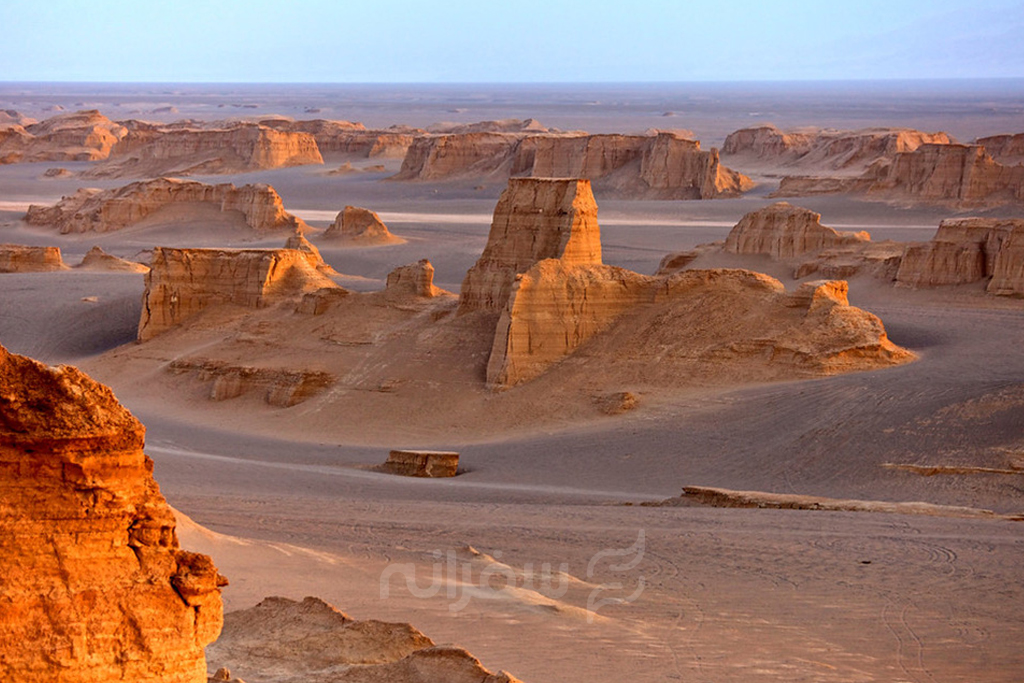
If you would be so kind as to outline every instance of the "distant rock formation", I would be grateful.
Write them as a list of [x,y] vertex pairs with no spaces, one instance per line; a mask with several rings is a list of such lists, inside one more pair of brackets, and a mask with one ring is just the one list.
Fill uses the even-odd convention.
[[397,294],[431,298],[439,295],[445,292],[433,284],[434,269],[429,260],[423,259],[416,263],[398,267],[388,274],[386,282],[386,291]]
[[991,136],[977,139],[974,144],[984,147],[987,153],[992,156],[994,160],[1003,165],[1017,165],[1024,164],[1024,133],[1008,134]]
[[0,349],[0,528],[0,672],[5,683],[128,681],[143,683],[199,683],[207,681],[203,648],[217,637],[222,625],[220,587],[226,584],[208,557],[179,549],[174,518],[152,475],[153,462],[143,453],[144,428],[116,399],[111,391],[71,366],[50,367]]
[[804,208],[793,206],[786,202],[777,202],[765,208],[746,214],[728,234],[724,247],[725,252],[740,254],[766,254],[775,259],[787,259],[826,249],[857,245],[871,240],[867,232],[840,232],[821,224],[821,215]]
[[313,120],[297,121],[282,119],[272,119],[259,122],[262,125],[283,131],[308,133],[313,136],[321,154],[331,156],[350,156],[362,158],[403,158],[416,137],[425,133],[423,130],[398,126],[383,130],[368,130],[360,123],[317,119]]
[[326,240],[338,240],[361,246],[374,246],[406,243],[403,238],[393,235],[377,214],[367,209],[353,206],[346,206],[336,217],[334,221],[323,234],[322,238]]
[[210,185],[198,182],[171,178],[160,178],[155,180],[135,182],[112,190],[81,189],[51,207],[32,205],[29,209],[25,219],[30,225],[55,226],[62,233],[110,232],[134,225],[170,205],[205,204],[217,204],[222,212],[239,212],[248,227],[259,232],[282,230],[301,231],[308,228],[304,222],[284,210],[282,199],[270,185],[253,184],[236,187],[231,184]]
[[284,131],[253,124],[235,123],[222,128],[185,128],[131,121],[127,132],[110,151],[108,161],[92,168],[83,174],[88,177],[153,177],[169,175],[217,174],[238,173],[310,164],[322,164],[323,160],[313,136],[309,133]]
[[928,133],[910,129],[876,128],[851,131],[833,130],[796,131],[784,132],[770,124],[736,131],[727,136],[721,151],[722,155],[741,157],[749,161],[765,162],[774,166],[855,171],[861,172],[880,160],[893,160],[898,153],[910,152],[925,144],[949,144],[955,141],[945,132]]
[[27,116],[13,109],[0,110],[0,126],[15,125],[22,126],[26,126],[39,122],[35,119]]
[[965,218],[943,220],[931,242],[906,246],[896,278],[898,283],[913,287],[926,287],[967,284],[990,279],[987,289],[990,293],[1004,295],[1024,295],[1024,252],[1020,249],[1024,240],[1024,219],[1009,219]]
[[438,180],[476,176],[585,178],[609,195],[653,199],[705,199],[738,195],[754,186],[749,179],[720,165],[717,150],[702,151],[699,142],[665,131],[653,135],[521,134],[489,132],[420,136],[412,145],[395,180]]
[[923,144],[914,151],[898,154],[891,163],[878,162],[857,178],[786,177],[782,180],[778,191],[772,196],[803,196],[815,194],[853,193],[885,200],[937,203],[972,206],[1024,201],[1024,166],[1006,166],[997,162],[980,145],[938,144]]
[[145,273],[149,271],[149,267],[143,264],[123,259],[106,253],[98,246],[94,246],[85,256],[76,269],[116,272],[122,272]]
[[318,598],[308,597],[300,602],[272,596],[252,608],[226,614],[222,636],[208,650],[211,666],[228,668],[232,675],[253,679],[268,671],[275,671],[275,683],[304,683],[321,679],[341,683],[418,683],[438,681],[449,683],[518,683],[518,679],[505,672],[493,673],[465,650],[452,646],[440,646],[409,624],[367,620],[358,622]]
[[95,110],[86,110],[68,114],[57,115],[41,122],[25,125],[11,124],[0,128],[0,164],[49,161],[96,161],[108,158],[113,148],[127,133],[126,127],[107,118]]
[[141,316],[138,331],[138,341],[146,341],[212,305],[231,304],[248,308],[260,308],[322,288],[337,288],[333,282],[320,273],[318,267],[322,262],[311,253],[292,249],[261,249],[239,250],[204,249],[177,249],[158,247],[153,250],[151,269],[147,276]]
[[525,120],[513,119],[507,119],[475,122],[467,124],[438,124],[430,127],[429,133],[457,134],[480,133],[545,133],[550,132],[548,128],[535,119],[530,118]]
[[475,311],[500,312],[505,306],[517,275],[525,272],[538,262],[545,259],[559,259],[569,265],[599,265],[601,261],[601,247],[596,204],[588,180],[539,178],[512,178],[496,204],[487,244],[480,258],[468,272],[462,285],[459,308],[460,314]]
[[846,281],[820,281],[804,284],[791,295],[779,281],[747,270],[688,270],[659,279],[608,266],[572,266],[552,260],[539,263],[518,280],[499,321],[487,370],[488,386],[501,390],[535,379],[560,360],[587,349],[590,359],[604,367],[637,365],[657,366],[661,377],[673,376],[673,367],[678,364],[680,373],[694,372],[694,367],[728,364],[738,367],[750,362],[783,368],[790,376],[828,374],[884,367],[909,361],[914,355],[890,342],[878,317],[848,304]]
[[6,244],[0,244],[0,273],[48,272],[68,269],[62,259],[59,247],[43,247]]

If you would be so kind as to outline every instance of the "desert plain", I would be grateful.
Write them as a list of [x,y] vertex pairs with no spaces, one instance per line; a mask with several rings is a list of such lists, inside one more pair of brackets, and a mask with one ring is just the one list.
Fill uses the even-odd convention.
[[[264,622],[244,612],[269,596],[322,599],[354,618],[410,623],[435,642],[463,646],[487,668],[527,681],[1018,681],[1024,673],[1024,354],[1024,260],[1008,261],[1022,288],[1002,295],[989,291],[993,253],[973,242],[927,262],[945,278],[907,271],[909,244],[929,243],[941,222],[977,218],[994,225],[1024,219],[1024,168],[1008,145],[991,194],[916,195],[892,178],[903,150],[871,149],[871,159],[847,158],[825,144],[810,161],[778,141],[786,134],[896,129],[946,133],[960,143],[1024,131],[1024,86],[1016,82],[861,85],[856,93],[828,86],[491,88],[155,88],[2,85],[0,108],[40,121],[90,109],[113,121],[189,130],[243,123],[289,131],[289,120],[359,121],[380,135],[378,152],[319,146],[320,160],[259,169],[207,149],[158,168],[154,160],[14,160],[0,165],[0,243],[59,248],[64,264],[76,266],[93,248],[155,270],[100,267],[0,274],[0,345],[49,365],[72,364],[108,387],[142,424],[159,488],[175,511],[181,547],[209,555],[224,577],[225,636],[206,650],[209,674],[224,666],[244,681],[337,680],[326,646],[272,653]],[[529,339],[568,316],[582,316],[556,357],[528,367],[512,330],[504,370],[490,367],[496,321],[516,322],[513,303],[466,311],[464,279],[486,250],[501,197],[515,186],[523,138],[569,130],[721,149],[720,165],[747,178],[704,198],[591,170],[601,262],[578,265],[581,299],[530,319],[527,284],[561,276],[533,270],[514,281]],[[173,261],[177,250],[280,250],[294,229],[254,230],[245,212],[217,208],[232,200],[172,202],[115,229],[71,228],[25,220],[31,206],[51,207],[85,187],[110,192],[166,175],[206,184],[270,185],[323,260],[306,269],[316,283],[254,305],[212,304],[150,336],[142,332],[159,253]],[[864,256],[862,238],[775,255],[725,241],[738,223],[782,201],[820,215],[820,223],[846,234],[867,231],[880,253]],[[885,332],[869,341],[817,358],[820,331],[775,331],[781,311],[814,312],[821,301],[830,316],[855,307],[878,317]],[[683,313],[627,306],[607,314],[597,295],[608,281],[632,293],[694,286],[702,298]],[[459,452],[460,473],[447,479],[399,477],[378,469],[393,448]],[[328,233],[345,206],[366,207],[399,241],[331,239]],[[415,167],[410,150],[425,141],[479,135],[476,166],[461,167],[431,147]],[[390,290],[389,273],[426,258],[432,266],[432,295]],[[735,272],[763,273],[755,300],[742,282],[724,299],[712,281],[688,284],[686,272]],[[749,507],[706,505],[683,486],[751,492]],[[777,196],[786,176],[830,178],[832,189]],[[780,132],[762,147],[727,137],[769,123]],[[799,337],[764,354],[764,338]],[[840,294],[813,282],[848,282]],[[686,251],[677,269],[662,259]]]

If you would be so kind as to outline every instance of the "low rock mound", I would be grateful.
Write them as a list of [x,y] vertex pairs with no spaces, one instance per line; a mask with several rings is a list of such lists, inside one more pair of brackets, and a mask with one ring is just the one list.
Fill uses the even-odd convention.
[[71,366],[50,367],[0,349],[0,529],[0,666],[0,678],[9,683],[35,683],[42,680],[77,682],[109,680],[163,683],[201,683],[207,679],[203,648],[217,637],[222,621],[220,587],[226,584],[208,557],[180,550],[175,532],[175,519],[152,476],[152,462],[143,452],[144,428],[116,399],[111,391]]
[[112,190],[81,189],[50,207],[31,205],[24,220],[32,225],[57,227],[61,233],[108,232],[127,228],[152,216],[166,207],[211,204],[217,206],[222,213],[236,213],[244,217],[245,225],[258,233],[281,230],[302,231],[309,228],[302,220],[285,211],[282,200],[273,187],[265,184],[252,184],[236,187],[232,184],[209,185],[201,182],[169,178],[160,178],[155,180],[135,182]]
[[86,110],[56,116],[37,123],[22,122],[21,126],[17,122],[0,129],[0,164],[51,161],[93,161],[107,159],[113,148],[128,132],[126,127],[109,119],[96,110]]
[[406,242],[403,238],[393,235],[384,223],[376,213],[367,209],[353,206],[346,206],[336,217],[334,221],[323,234],[323,239],[341,241],[361,246],[375,246],[391,244],[400,244]]
[[143,264],[120,258],[106,253],[98,246],[94,246],[83,258],[80,264],[76,267],[80,269],[113,272],[122,272],[145,273],[149,271],[149,267]]
[[59,247],[43,247],[6,244],[0,244],[0,273],[48,272],[68,269],[62,259]]
[[254,680],[271,680],[275,683],[305,683],[312,680],[328,680],[340,683],[421,683],[427,681],[444,681],[448,683],[514,683],[518,680],[504,672],[492,673],[464,649],[438,645],[409,624],[354,620],[318,598],[308,597],[300,602],[274,596],[249,609],[226,614],[222,635],[208,650],[211,667],[228,667],[233,675]]
[[138,341],[145,341],[213,305],[228,304],[249,308],[261,308],[323,288],[339,288],[318,271],[322,261],[311,253],[292,249],[234,250],[206,249],[176,249],[159,247],[154,249],[150,271],[146,277],[146,286],[138,332]]
[[388,274],[386,282],[386,291],[395,294],[431,298],[447,293],[433,284],[434,269],[429,260],[423,259],[416,263],[398,267]]
[[826,249],[858,245],[871,240],[868,232],[840,232],[821,224],[821,214],[783,202],[778,202],[763,209],[746,214],[730,232],[723,247],[726,252],[740,254],[765,254],[777,259],[787,259]]
[[459,312],[484,311],[499,312],[504,308],[516,277],[543,259],[559,259],[571,265],[601,264],[600,230],[597,220],[598,208],[588,180],[540,178],[513,178],[502,194],[495,208],[487,244],[480,258],[468,272],[462,285]]

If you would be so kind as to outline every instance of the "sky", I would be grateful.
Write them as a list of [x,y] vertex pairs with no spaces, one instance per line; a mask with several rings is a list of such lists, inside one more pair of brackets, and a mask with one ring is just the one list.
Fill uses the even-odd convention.
[[646,82],[967,78],[1024,77],[1024,0],[703,0],[699,1],[589,0],[431,0],[172,0],[153,1],[65,0],[0,0],[0,81],[361,83]]

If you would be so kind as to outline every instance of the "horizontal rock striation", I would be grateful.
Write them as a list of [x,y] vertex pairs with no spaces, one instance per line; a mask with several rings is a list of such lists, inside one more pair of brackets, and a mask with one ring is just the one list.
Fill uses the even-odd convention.
[[821,214],[783,202],[777,202],[765,208],[746,214],[728,234],[724,247],[725,252],[740,254],[766,254],[775,259],[787,259],[826,249],[858,245],[870,241],[870,235],[865,232],[840,232],[821,224]]
[[44,247],[7,244],[0,244],[0,273],[48,272],[68,269],[62,259],[61,252],[58,247]]
[[249,308],[261,308],[323,288],[338,288],[317,269],[323,262],[310,252],[288,249],[223,250],[219,249],[177,249],[157,247],[153,252],[150,272],[147,276],[137,340],[145,341],[173,327],[210,306],[228,304]]
[[50,367],[0,349],[0,542],[0,676],[6,683],[131,681],[141,683],[205,683],[206,667],[203,648],[217,637],[222,623],[220,587],[226,584],[208,557],[179,549],[174,517],[152,476],[152,462],[143,452],[144,428],[115,398],[111,391],[70,366]]
[[985,148],[986,152],[998,163],[1006,165],[1015,165],[1024,164],[1024,133],[1016,133],[991,136],[977,139],[974,143]]
[[24,220],[31,225],[54,226],[62,233],[109,232],[129,227],[171,205],[210,204],[219,206],[220,211],[225,213],[236,212],[243,217],[248,227],[259,232],[283,230],[306,230],[308,226],[300,219],[285,211],[280,197],[271,186],[263,184],[250,184],[239,187],[229,184],[209,185],[201,182],[169,178],[135,182],[112,190],[81,189],[51,207],[31,205]]
[[363,124],[343,121],[317,119],[296,121],[280,119],[261,120],[260,124],[277,130],[308,133],[313,136],[322,155],[335,156],[351,156],[361,158],[403,158],[416,137],[425,134],[424,130],[397,126],[382,130],[367,130]]

